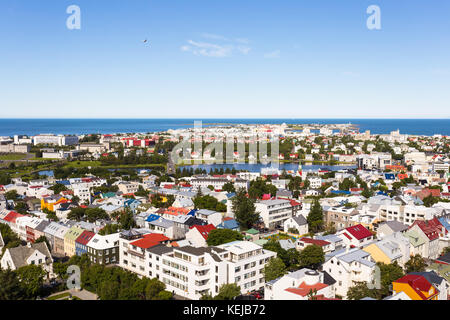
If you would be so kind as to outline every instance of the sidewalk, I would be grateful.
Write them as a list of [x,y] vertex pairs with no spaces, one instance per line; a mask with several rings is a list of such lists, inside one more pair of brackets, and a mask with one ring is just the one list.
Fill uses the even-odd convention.
[[[99,297],[95,294],[83,289],[79,291],[75,289],[72,289],[68,290],[60,292],[53,294],[46,299],[48,299],[54,296],[62,295],[63,294],[68,293],[82,300],[97,300],[98,298]],[[55,300],[65,300],[69,297],[68,296],[64,296],[62,297]]]

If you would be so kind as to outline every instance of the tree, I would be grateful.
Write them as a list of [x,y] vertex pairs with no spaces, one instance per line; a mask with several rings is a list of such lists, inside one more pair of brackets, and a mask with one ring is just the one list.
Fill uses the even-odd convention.
[[218,295],[214,297],[214,300],[233,300],[236,296],[240,295],[241,291],[240,287],[236,284],[234,283],[230,283],[232,284],[225,284],[220,287]]
[[85,215],[88,221],[90,222],[94,222],[101,219],[109,220],[109,216],[104,209],[98,208],[87,208],[85,212]]
[[318,200],[316,199],[313,204],[309,213],[307,217],[308,226],[310,231],[315,232],[317,232],[323,229],[323,210]]
[[421,255],[417,254],[413,256],[405,263],[405,269],[406,273],[416,272],[420,272],[425,271],[425,269],[427,265],[425,261]]
[[20,197],[19,196],[16,190],[12,190],[7,192],[6,191],[5,196],[7,200],[16,200]]
[[50,248],[50,244],[48,240],[45,236],[41,236],[37,239],[36,239],[35,243],[45,242],[49,250]]
[[251,199],[247,198],[246,194],[245,189],[241,188],[243,189],[238,190],[236,196],[232,198],[232,208],[235,215],[235,218],[242,228],[250,228],[254,224],[260,220],[259,213],[255,212],[256,210],[254,203]]
[[208,246],[217,246],[226,243],[238,240],[242,240],[243,236],[240,232],[229,229],[214,229],[209,233],[207,241]]
[[32,264],[26,266],[20,267],[17,271],[18,277],[20,281],[22,287],[24,288],[25,294],[28,298],[36,298],[39,294],[41,292],[44,281],[44,277],[46,276],[46,272],[41,268],[43,267],[36,265]]
[[21,201],[16,202],[14,209],[19,213],[24,214],[26,214],[28,211],[28,206],[25,202]]
[[53,190],[55,194],[58,194],[62,192],[62,191],[66,191],[68,190],[66,186],[62,184],[58,183],[56,183],[56,184],[48,188],[48,189]]
[[[4,242],[5,248],[11,248],[15,247],[20,246],[22,242],[15,232],[13,232],[9,225],[1,223],[0,224],[0,233],[2,236]],[[0,255],[1,257],[1,253],[0,251]]]
[[5,270],[0,269],[0,300],[20,300],[24,298],[25,294],[22,286],[16,272],[9,269]]
[[264,273],[265,279],[266,282],[271,281],[280,277],[281,277],[286,274],[286,266],[283,262],[279,257],[274,257],[276,258],[271,258],[267,264],[265,265],[263,273]]
[[222,190],[228,192],[228,193],[232,193],[236,191],[234,186],[233,183],[229,182],[228,182],[223,185]]
[[395,262],[391,264],[386,264],[378,262],[377,265],[380,269],[381,279],[381,288],[379,291],[379,293],[381,297],[385,297],[389,295],[390,293],[389,288],[393,281],[394,281],[404,276],[404,273],[402,267],[397,264],[397,262]]
[[439,198],[431,196],[433,195],[431,193],[430,195],[424,198],[423,201],[424,206],[429,207],[431,207],[438,202],[439,202]]
[[369,289],[366,282],[358,282],[358,283],[348,289],[347,294],[347,299],[350,300],[361,300],[362,298],[369,297],[376,299],[378,299],[378,293],[376,289]]
[[106,226],[102,228],[99,232],[100,235],[107,235],[111,234],[116,233],[119,231],[119,225],[117,224],[107,224]]
[[317,245],[310,245],[303,249],[300,253],[299,258],[301,267],[305,267],[313,269],[316,269],[325,261],[324,254],[322,247]]
[[74,207],[76,208],[72,208],[67,217],[68,217],[68,219],[79,221],[85,216],[86,212],[86,208],[78,207]]
[[119,217],[118,221],[120,225],[120,228],[124,230],[129,230],[135,227],[136,225],[133,214],[130,209],[125,209],[119,216]]

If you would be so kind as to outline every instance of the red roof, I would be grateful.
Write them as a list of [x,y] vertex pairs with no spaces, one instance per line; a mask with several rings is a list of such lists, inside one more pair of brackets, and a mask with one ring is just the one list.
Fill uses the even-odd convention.
[[330,244],[331,243],[324,240],[320,240],[304,237],[302,238],[300,238],[299,241],[312,244],[317,245],[322,247]]
[[447,231],[436,217],[432,219],[424,221],[422,220],[417,220],[413,223],[411,227],[415,225],[417,225],[425,234],[431,241],[436,239],[439,238],[439,234],[444,230],[445,235]]
[[145,249],[158,245],[162,242],[170,240],[170,239],[162,234],[155,233],[151,233],[143,236],[144,237],[129,244]]
[[352,226],[345,229],[349,233],[355,238],[358,240],[373,236],[372,235],[372,233],[366,228],[360,224],[357,225],[353,226]]
[[411,274],[408,274],[393,282],[400,283],[405,283],[409,284],[411,288],[415,290],[415,291],[422,299],[427,300],[427,299],[423,294],[421,291],[428,292],[432,286],[432,284],[424,277],[420,275]]
[[271,194],[263,194],[262,199],[263,200],[270,200],[271,198]]
[[95,235],[96,234],[90,231],[84,230],[76,240],[75,242],[76,242],[83,245],[87,245],[87,244]]
[[11,211],[2,219],[8,222],[15,223],[16,223],[16,219],[20,217],[23,217],[24,215],[18,213],[13,211]]
[[193,226],[189,229],[193,229],[193,228],[197,229],[200,234],[202,235],[205,240],[207,240],[210,231],[211,231],[217,228],[213,226],[215,225],[209,224],[204,226],[196,225]]

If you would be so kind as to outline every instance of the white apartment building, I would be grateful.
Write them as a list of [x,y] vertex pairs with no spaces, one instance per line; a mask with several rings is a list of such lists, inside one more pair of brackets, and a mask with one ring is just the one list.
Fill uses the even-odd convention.
[[135,182],[122,181],[117,184],[119,191],[123,193],[124,194],[134,193],[138,191],[139,187],[139,183]]
[[374,277],[374,273],[376,264],[373,261],[369,253],[359,249],[349,249],[348,248],[334,252],[328,256],[328,260],[323,265],[323,270],[332,276],[336,281],[335,286],[335,295],[339,295],[345,298],[347,294],[348,289],[359,282],[364,282],[371,283]]
[[308,177],[307,179],[309,180],[310,184],[310,188],[315,189],[319,189],[322,185],[322,179],[320,177],[316,177],[312,176],[314,177]]
[[77,136],[66,136],[62,135],[46,134],[39,134],[41,135],[34,136],[33,139],[33,143],[34,145],[43,144],[51,144],[60,146],[73,145],[77,145],[79,140]]
[[265,200],[255,203],[256,210],[260,215],[266,228],[273,229],[280,226],[283,226],[284,222],[292,216],[292,208],[291,204],[289,200],[279,199],[273,200]]
[[[202,295],[207,294],[217,295],[222,284],[235,283],[240,286],[243,293],[264,287],[264,279],[263,270],[265,265],[276,253],[266,250],[252,242],[238,241],[215,247],[204,247],[196,248],[191,246],[177,247],[168,247],[164,245],[157,245],[147,249],[137,248],[125,248],[121,240],[120,249],[120,266],[126,269],[147,277],[156,278],[165,283],[167,290],[189,299],[198,300]],[[135,258],[130,257],[132,251],[136,251]],[[126,251],[128,256],[122,254]]]
[[75,196],[79,197],[81,203],[87,202],[90,203],[91,201],[91,199],[90,188],[82,185],[82,184],[78,185],[73,186],[74,197]]

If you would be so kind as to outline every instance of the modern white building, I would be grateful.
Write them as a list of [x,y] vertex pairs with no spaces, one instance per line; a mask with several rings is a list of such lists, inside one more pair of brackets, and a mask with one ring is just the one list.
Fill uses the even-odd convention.
[[33,144],[35,145],[44,144],[48,144],[60,146],[74,145],[78,144],[79,140],[77,136],[69,136],[71,135],[66,136],[62,135],[46,134],[39,134],[41,135],[34,136],[33,139]]
[[280,199],[275,199],[273,200],[265,200],[255,203],[256,210],[260,215],[266,228],[273,229],[277,227],[282,227],[286,220],[292,217],[292,208],[290,200]]
[[369,253],[359,249],[349,249],[347,248],[342,250],[333,252],[326,257],[327,259],[322,268],[336,280],[335,287],[335,294],[345,298],[347,294],[348,289],[360,282],[364,282],[371,283],[374,278],[375,266],[377,265],[373,261]]

